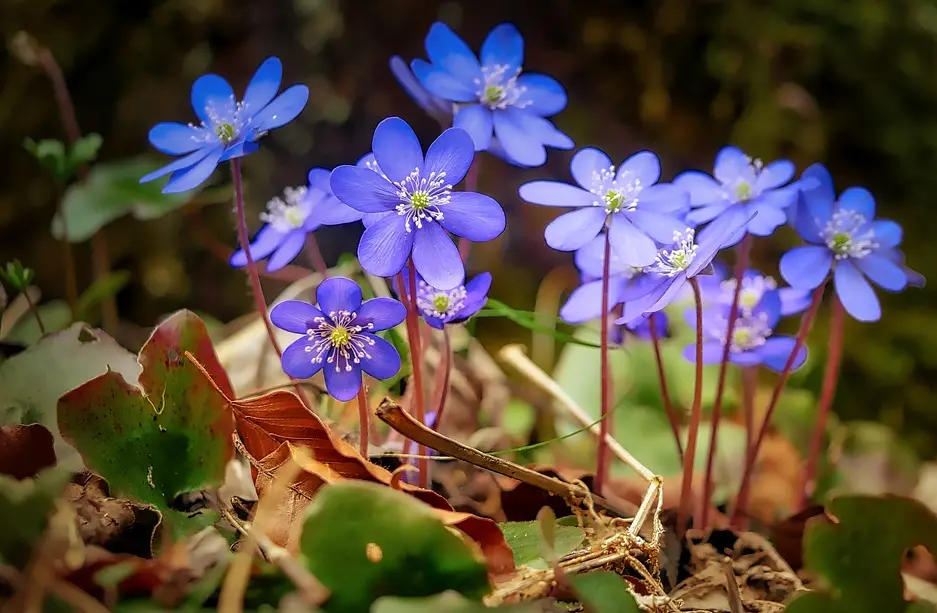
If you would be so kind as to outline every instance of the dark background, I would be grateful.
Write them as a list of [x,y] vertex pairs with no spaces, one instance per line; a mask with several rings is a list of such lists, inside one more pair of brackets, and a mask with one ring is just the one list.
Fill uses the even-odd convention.
[[[718,147],[732,143],[765,160],[788,156],[802,169],[816,160],[829,165],[839,189],[862,183],[876,193],[880,213],[903,224],[909,264],[932,279],[937,277],[934,236],[937,183],[937,2],[930,0],[707,0],[581,1],[263,0],[172,0],[167,2],[82,0],[1,0],[0,27],[6,40],[22,29],[50,48],[65,72],[82,130],[103,135],[102,161],[148,152],[147,131],[158,120],[192,121],[188,92],[193,80],[208,70],[228,77],[239,93],[263,58],[277,54],[284,63],[284,84],[303,82],[311,88],[310,104],[295,122],[264,139],[261,151],[244,160],[251,224],[266,201],[287,185],[302,184],[309,167],[351,163],[368,150],[373,127],[386,115],[406,117],[427,144],[439,130],[399,88],[386,67],[391,54],[424,58],[423,39],[433,20],[446,20],[476,51],[488,30],[502,21],[514,21],[526,39],[525,69],[554,75],[569,90],[569,107],[553,119],[581,145],[599,145],[616,160],[647,146],[661,154],[666,179],[691,166],[709,170]],[[843,371],[834,408],[842,418],[878,420],[899,430],[925,458],[937,454],[937,370],[935,294],[932,286],[883,297],[884,319],[873,325],[849,321]],[[23,138],[64,138],[47,78],[3,49],[0,53],[0,238],[0,261],[16,257],[35,269],[46,299],[64,295],[60,247],[48,233],[59,190],[22,146]],[[225,322],[251,309],[243,274],[229,269],[192,230],[190,217],[178,212],[152,223],[122,218],[104,231],[112,268],[131,271],[133,281],[117,297],[122,319],[140,326],[152,325],[161,315],[184,306],[205,311]],[[571,256],[550,251],[542,242],[542,227],[557,212],[520,203],[515,191],[522,182],[541,177],[568,178],[569,152],[552,152],[544,168],[524,171],[486,157],[479,186],[501,202],[509,214],[507,235],[472,252],[471,270],[495,269],[493,296],[520,309],[531,309],[538,283],[550,269],[571,263]],[[778,256],[797,241],[785,227],[771,239],[756,241],[755,263],[775,274]],[[198,213],[212,234],[230,247],[235,241],[231,206],[216,205]],[[318,237],[328,261],[354,249],[357,227],[320,231]],[[484,321],[479,332],[493,342],[530,337],[512,324]],[[90,245],[75,246],[81,287],[92,278]],[[824,358],[825,311],[811,339],[814,356]],[[814,369],[805,385],[817,389],[822,369]],[[229,181],[223,168],[212,177],[215,185]],[[284,285],[267,281],[269,298]]]

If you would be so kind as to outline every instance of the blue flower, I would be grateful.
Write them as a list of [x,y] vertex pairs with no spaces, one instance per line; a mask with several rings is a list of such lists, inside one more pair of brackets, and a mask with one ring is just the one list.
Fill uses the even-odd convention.
[[[477,313],[486,303],[492,280],[491,273],[484,272],[479,274],[467,283],[450,290],[442,290],[429,285],[418,273],[416,280],[416,305],[423,319],[432,327],[442,330],[445,325],[461,323]],[[409,299],[409,272],[404,268],[403,275],[405,296]]]
[[615,323],[620,324],[627,324],[649,313],[658,313],[678,297],[689,281],[709,268],[718,251],[732,244],[750,220],[744,218],[734,225],[720,224],[711,231],[702,234],[698,245],[694,239],[695,231],[690,228],[674,234],[672,247],[659,249],[656,262],[646,270],[654,274],[645,288],[646,294],[624,304],[622,316]]
[[373,333],[399,325],[406,317],[406,308],[399,301],[389,298],[375,298],[362,303],[362,289],[353,281],[343,277],[332,277],[322,282],[316,290],[317,306],[303,301],[289,300],[277,304],[270,312],[271,322],[281,329],[303,335],[284,350],[282,358],[282,369],[293,378],[308,379],[323,369],[326,387],[330,395],[343,402],[353,399],[362,385],[362,371],[379,380],[388,379],[399,371],[401,363],[400,357],[393,345]]
[[231,85],[222,77],[214,74],[206,74],[196,79],[191,92],[191,102],[201,125],[170,122],[159,123],[150,130],[149,139],[152,145],[163,153],[182,156],[166,166],[143,177],[140,182],[147,182],[172,173],[162,192],[167,193],[179,193],[195,188],[210,176],[219,163],[243,156],[258,149],[257,141],[270,130],[280,127],[293,120],[303,110],[308,98],[308,87],[295,84],[277,96],[282,76],[282,67],[278,58],[272,57],[263,62],[250,81],[242,101],[237,101]]
[[[730,344],[729,361],[743,367],[762,365],[776,372],[782,372],[796,344],[795,338],[788,336],[774,335],[774,330],[781,316],[781,302],[779,293],[775,288],[763,293],[754,309],[742,309],[737,315]],[[721,362],[725,347],[729,324],[730,307],[723,304],[714,303],[703,309],[703,364],[712,364]],[[691,362],[696,362],[696,344],[691,344],[683,349],[683,356]],[[793,369],[799,368],[806,361],[807,351],[802,345],[793,364]],[[695,309],[687,312],[687,319],[695,329]]]
[[464,269],[458,250],[447,232],[474,241],[489,241],[500,235],[505,227],[505,215],[499,204],[489,196],[472,192],[455,192],[452,187],[462,181],[473,160],[474,150],[471,139],[464,130],[453,128],[444,131],[428,149],[425,158],[420,144],[411,127],[399,117],[384,119],[375,130],[371,148],[378,166],[371,168],[356,166],[340,166],[333,171],[330,182],[333,193],[342,201],[361,212],[384,214],[368,221],[358,247],[358,258],[363,268],[376,276],[388,277],[400,272],[411,255],[417,271],[432,286],[443,290],[454,289],[464,282]]
[[800,236],[808,245],[794,248],[781,258],[780,271],[785,280],[793,286],[802,289],[813,289],[823,284],[832,270],[836,294],[847,312],[858,321],[877,321],[881,315],[880,303],[868,280],[888,291],[902,291],[908,285],[908,274],[899,262],[901,255],[893,253],[902,241],[902,228],[893,221],[875,218],[875,202],[871,192],[861,187],[847,188],[836,200],[831,177],[820,165],[807,170],[818,182],[817,187],[804,191],[798,203],[795,225]]
[[[686,190],[689,194],[692,210],[686,218],[689,226],[696,226],[719,218],[732,226],[744,219],[750,219],[746,231],[757,236],[768,236],[787,220],[786,209],[795,202],[799,187],[797,183],[785,186],[793,177],[795,170],[793,163],[783,159],[765,165],[758,159],[753,160],[738,148],[730,146],[724,148],[717,154],[714,171],[714,177],[699,171],[686,171],[674,179],[674,184]],[[736,238],[735,243],[743,237],[742,232]]]
[[[445,24],[436,22],[430,29],[425,42],[429,62],[418,59],[411,63],[413,73],[431,95],[454,104],[453,126],[464,129],[471,135],[476,151],[490,150],[493,133],[509,159],[520,166],[541,166],[546,160],[545,146],[571,150],[574,142],[545,118],[560,112],[567,105],[566,91],[554,78],[538,74],[522,74],[523,40],[515,26],[507,23],[495,26],[482,45],[481,62],[467,45]],[[414,96],[421,105],[429,103],[419,94]],[[413,95],[412,88],[405,86]]]
[[[320,168],[314,168],[308,172],[308,186],[285,188],[282,198],[276,197],[268,202],[266,211],[259,216],[266,224],[258,231],[250,245],[252,260],[257,261],[270,256],[265,269],[271,272],[281,269],[294,260],[304,246],[306,235],[324,225],[339,225],[360,220],[363,214],[341,202],[332,194],[329,181],[330,171]],[[230,264],[237,268],[246,266],[247,260],[243,249],[239,249],[230,257]]]
[[[784,317],[802,312],[809,306],[812,296],[812,291],[790,287],[777,288],[777,281],[773,277],[764,275],[757,270],[749,269],[744,272],[742,279],[742,287],[739,294],[739,308],[743,312],[749,312],[756,307],[767,293],[777,292],[780,300],[780,314]],[[736,280],[728,277],[727,267],[719,263],[714,263],[714,274],[702,277],[698,280],[704,305],[716,304],[731,308],[734,296]]]
[[398,56],[393,56],[390,61],[391,72],[401,86],[420,107],[429,115],[445,126],[451,119],[454,109],[454,105],[430,93],[415,76],[404,60]]
[[571,162],[571,173],[578,186],[554,181],[534,181],[521,186],[519,194],[522,199],[535,204],[562,207],[580,207],[575,211],[561,215],[547,226],[545,236],[547,244],[560,251],[576,250],[590,242],[607,226],[612,249],[626,266],[644,267],[653,263],[658,255],[656,242],[669,243],[675,232],[683,231],[687,225],[679,219],[687,202],[686,193],[670,184],[658,184],[661,170],[658,157],[652,151],[641,151],[626,159],[617,170],[607,155],[596,148],[584,148],[574,155]]

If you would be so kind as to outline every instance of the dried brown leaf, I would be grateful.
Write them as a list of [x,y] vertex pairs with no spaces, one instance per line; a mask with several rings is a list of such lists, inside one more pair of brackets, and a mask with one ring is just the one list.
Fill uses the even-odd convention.
[[0,474],[4,474],[20,480],[33,477],[41,470],[56,465],[56,458],[54,448],[54,439],[52,433],[41,424],[22,425],[16,424],[0,426]]

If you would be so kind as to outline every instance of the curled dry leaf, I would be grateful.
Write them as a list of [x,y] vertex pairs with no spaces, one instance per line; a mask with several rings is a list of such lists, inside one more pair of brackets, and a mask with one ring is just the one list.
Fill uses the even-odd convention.
[[41,424],[22,425],[16,424],[0,426],[0,473],[19,479],[34,477],[42,469],[51,467],[56,464],[56,459],[54,447],[54,438],[51,432]]

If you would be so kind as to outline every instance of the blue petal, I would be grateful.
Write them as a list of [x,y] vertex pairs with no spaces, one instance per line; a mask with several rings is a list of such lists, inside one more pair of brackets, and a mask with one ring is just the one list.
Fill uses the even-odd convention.
[[838,200],[838,210],[849,210],[863,215],[867,221],[872,221],[875,216],[875,203],[874,198],[870,192],[866,189],[861,187],[851,187],[842,192]]
[[705,206],[691,210],[685,217],[687,224],[691,226],[698,226],[713,220],[718,217],[730,208],[735,206],[725,201],[709,206]]
[[[779,336],[767,340],[765,344],[755,350],[761,359],[762,363],[768,368],[776,372],[782,372],[793,351],[796,341],[793,337]],[[793,361],[791,369],[795,370],[801,367],[805,362],[807,358],[807,349],[802,345]]]
[[565,90],[557,80],[546,75],[530,73],[524,73],[517,78],[517,85],[527,89],[522,99],[527,102],[523,109],[541,116],[546,117],[556,114],[565,108],[567,104],[567,95]]
[[455,235],[477,242],[492,240],[501,234],[505,227],[505,215],[500,205],[492,198],[483,194],[472,192],[453,192],[450,197],[450,202],[442,207],[443,217],[439,222],[445,229]]
[[705,228],[697,237],[698,250],[694,259],[686,270],[687,277],[694,277],[709,266],[719,251],[724,248],[735,244],[744,234],[744,228],[750,220],[744,217],[731,216],[726,215]]
[[175,122],[163,122],[155,125],[149,132],[149,141],[155,148],[164,153],[172,155],[186,154],[202,147],[206,144],[197,138],[202,131],[191,126]]
[[445,182],[450,185],[456,185],[462,181],[469,169],[473,161],[475,153],[474,143],[468,132],[459,128],[451,128],[444,131],[428,148],[420,177],[429,178],[434,172],[437,176],[445,172]]
[[882,255],[873,253],[861,258],[851,260],[856,267],[872,281],[887,291],[897,292],[906,288],[908,281],[908,276],[900,266]]
[[661,282],[661,276],[651,273],[645,273],[636,276],[628,281],[619,292],[620,299],[624,302],[629,302],[646,296],[658,288]]
[[[250,254],[255,262],[268,256],[281,244],[285,237],[285,234],[277,230],[272,226],[267,224],[260,229],[249,246]],[[247,260],[245,253],[243,249],[238,249],[231,257],[229,261],[230,265],[238,268],[246,266]]]
[[189,168],[193,166],[214,152],[218,146],[216,145],[209,145],[186,156],[178,159],[146,175],[139,180],[140,183],[148,182],[177,171]]
[[453,119],[453,126],[465,130],[471,136],[475,151],[487,150],[491,143],[493,128],[493,119],[491,109],[477,104],[461,107],[457,111]]
[[782,310],[780,294],[777,290],[770,290],[763,294],[761,299],[752,312],[755,316],[763,317],[769,327],[775,328],[781,316]]
[[361,221],[365,228],[369,227],[386,216],[390,215],[397,216],[397,213],[392,211],[393,212],[373,213],[366,213],[362,215]]
[[832,178],[828,170],[822,164],[816,163],[809,167],[802,173],[801,178],[813,180],[815,184],[812,188],[804,190],[806,197],[811,200],[816,199],[832,203],[835,199],[835,193]]
[[708,174],[698,171],[686,171],[675,178],[673,183],[689,193],[691,206],[698,207],[726,201],[725,194],[721,184]]
[[749,350],[751,351],[733,352],[729,353],[729,361],[732,363],[744,368],[757,366],[762,363],[763,359],[761,355],[755,350]]
[[389,379],[399,372],[401,364],[401,360],[398,352],[389,342],[373,334],[365,333],[364,336],[369,338],[374,344],[366,349],[370,357],[361,359],[361,369],[368,374],[376,379],[381,380]]
[[402,182],[411,172],[422,170],[424,162],[422,148],[412,128],[402,119],[398,117],[390,117],[381,121],[375,129],[372,141],[372,150],[381,169],[392,182]]
[[305,85],[293,85],[284,91],[260,111],[253,115],[251,127],[258,133],[268,131],[282,126],[296,118],[303,110],[308,100],[309,90]]
[[482,76],[478,60],[467,44],[444,23],[436,22],[431,27],[425,41],[425,46],[428,56],[432,62],[463,82],[471,84]]
[[757,213],[753,219],[747,224],[747,231],[754,235],[763,237],[771,235],[777,228],[785,223],[787,219],[785,212],[782,210],[766,204],[758,202],[752,204],[748,211]]
[[785,281],[793,287],[806,290],[814,289],[822,284],[829,274],[833,259],[831,251],[827,247],[811,246],[796,247],[783,255],[780,261],[780,272]]
[[323,168],[311,168],[307,175],[307,180],[308,186],[312,189],[317,189],[325,192],[331,195],[330,179],[331,171]]
[[598,175],[603,171],[607,171],[611,169],[613,165],[609,157],[602,151],[596,148],[590,147],[579,150],[573,157],[570,164],[571,174],[578,184],[587,190],[592,189]]
[[372,330],[379,331],[391,328],[401,323],[406,315],[406,308],[400,301],[386,297],[377,297],[364,302],[357,311],[356,324],[361,325],[373,324]]
[[461,257],[458,250],[449,235],[436,223],[425,223],[421,229],[415,231],[412,254],[414,264],[416,269],[428,284],[441,290],[448,290],[456,288],[464,282],[464,269]]
[[452,320],[454,322],[464,321],[479,311],[487,302],[487,295],[490,290],[492,279],[491,273],[485,272],[477,275],[465,285],[466,297],[462,308]]
[[459,79],[442,68],[437,67],[417,58],[411,62],[411,68],[415,76],[430,93],[443,99],[454,102],[478,102],[478,96],[470,81],[466,82]]
[[259,149],[259,145],[253,141],[243,139],[235,143],[227,146],[224,153],[219,160],[219,163],[227,161],[247,155]]
[[413,232],[407,232],[404,226],[405,221],[403,217],[391,212],[367,227],[362,235],[358,248],[358,258],[362,268],[376,276],[385,277],[390,277],[398,273],[404,266],[410,254],[413,244]]
[[759,190],[765,190],[777,188],[787,183],[793,178],[795,171],[795,165],[791,162],[787,160],[778,160],[767,164],[758,175],[755,187]]
[[390,70],[398,82],[417,104],[433,117],[444,118],[452,115],[452,105],[430,94],[415,76],[405,61],[399,56],[393,56],[390,61]]
[[223,108],[229,105],[233,106],[235,101],[233,89],[225,79],[215,74],[207,74],[200,77],[194,82],[191,92],[191,102],[194,110],[199,119],[207,124],[211,123],[208,111],[208,107]]
[[354,209],[367,213],[384,213],[392,210],[400,203],[400,199],[391,183],[379,174],[369,169],[355,166],[343,165],[334,169],[330,178],[330,186],[333,193],[338,199]]
[[[630,266],[643,267],[655,262],[657,255],[657,247],[652,239],[646,234],[634,226],[628,218],[620,214],[613,214],[609,231],[609,237],[612,249],[623,263]],[[673,239],[672,231],[669,238]]]
[[641,151],[626,159],[619,168],[617,174],[617,179],[621,182],[627,172],[629,176],[628,182],[635,178],[639,179],[642,186],[646,188],[658,182],[661,171],[659,157],[651,151]]
[[[565,321],[572,324],[579,324],[599,317],[603,314],[600,307],[602,300],[602,281],[598,280],[581,285],[573,291],[559,313],[561,318]],[[620,286],[616,284],[610,284],[606,311],[607,314],[614,306],[620,302],[617,291]]]
[[352,365],[351,371],[333,364],[327,364],[323,371],[327,391],[333,397],[342,402],[347,402],[353,400],[356,396],[362,385],[361,366]]
[[594,278],[600,278],[603,272],[605,235],[603,234],[598,236],[576,251],[574,255],[574,261],[578,269],[587,276]]
[[667,183],[658,183],[642,190],[639,199],[639,208],[646,210],[651,210],[657,213],[669,213],[674,215],[686,212],[689,207],[689,194],[683,189],[673,184]]
[[[702,364],[711,364],[720,363],[722,359],[722,355],[724,351],[724,344],[714,341],[707,341],[702,344]],[[696,343],[685,346],[681,353],[686,360],[692,363],[696,363]]]
[[651,306],[657,303],[660,298],[665,295],[672,286],[677,277],[669,277],[655,276],[648,279],[654,283],[648,285],[649,290],[643,296],[629,300],[624,303],[622,315],[615,323],[619,325],[624,325],[632,322],[646,313]]
[[213,173],[216,168],[224,149],[220,145],[214,149],[203,159],[194,165],[188,168],[174,172],[167,183],[162,192],[166,194],[171,193],[180,193],[193,189],[202,183]]
[[315,353],[305,351],[309,341],[305,338],[301,338],[291,344],[284,350],[281,363],[284,372],[292,378],[301,379],[307,379],[312,377],[322,369],[325,362],[312,362]]
[[247,87],[243,101],[249,115],[260,110],[272,101],[279,88],[282,76],[282,66],[280,60],[275,57],[269,57],[262,63],[253,76]]
[[524,45],[522,36],[514,25],[509,23],[503,23],[492,29],[483,43],[481,51],[481,63],[485,66],[503,65],[509,67],[508,73],[512,74],[523,62]]
[[800,313],[807,309],[812,299],[812,291],[788,287],[786,288],[780,288],[778,292],[781,303],[781,315],[788,316]]
[[903,230],[899,224],[890,220],[877,220],[872,222],[872,227],[876,241],[880,248],[891,248],[896,247],[901,243],[903,236]]
[[714,168],[714,176],[721,184],[733,183],[739,176],[741,171],[750,167],[750,162],[749,158],[743,151],[736,147],[732,146],[727,146],[720,150],[716,157]]
[[302,249],[305,243],[305,237],[306,233],[302,230],[296,230],[287,234],[284,240],[268,260],[266,266],[267,271],[274,272],[281,269],[293,261]]
[[534,167],[542,165],[546,160],[546,152],[540,140],[531,135],[521,124],[520,115],[524,112],[509,108],[504,110],[494,112],[494,131],[501,145],[509,156],[524,165]]
[[334,318],[332,314],[341,311],[357,312],[362,303],[362,292],[360,286],[351,279],[344,277],[331,277],[321,282],[316,290],[316,299],[318,306],[322,312]]
[[597,197],[581,188],[570,184],[553,181],[533,181],[520,186],[518,193],[521,198],[529,203],[547,206],[566,207],[579,207],[592,206]]
[[840,260],[834,270],[834,281],[836,293],[844,308],[851,316],[860,321],[867,322],[877,321],[881,315],[881,308],[875,292],[860,272],[849,260]]
[[316,326],[314,319],[323,317],[323,313],[315,306],[307,302],[299,300],[286,300],[275,305],[271,310],[269,315],[272,324],[283,330],[304,335],[310,329]]
[[580,248],[597,236],[604,226],[607,214],[602,207],[586,207],[561,215],[545,227],[545,240],[551,248],[561,251],[572,251]]
[[626,218],[643,233],[658,242],[666,244],[673,242],[674,232],[684,232],[687,226],[679,219],[671,215],[644,210],[640,207],[625,214]]
[[[788,216],[794,218],[792,222],[797,232],[804,241],[816,244],[823,244],[824,240],[821,234],[818,224],[819,220],[814,217],[814,211],[818,209],[832,211],[832,201],[822,204],[826,201],[814,200],[818,204],[811,206],[804,193],[802,193],[798,195],[795,204],[788,209]],[[826,219],[829,219],[829,215],[826,215]]]
[[352,208],[333,196],[329,195],[315,204],[310,214],[309,220],[322,225],[340,225],[361,220],[365,213]]
[[670,283],[666,285],[666,291],[651,306],[647,308],[647,313],[655,313],[662,310],[671,304],[671,302],[679,297],[685,289],[688,278],[685,273],[672,277]]

